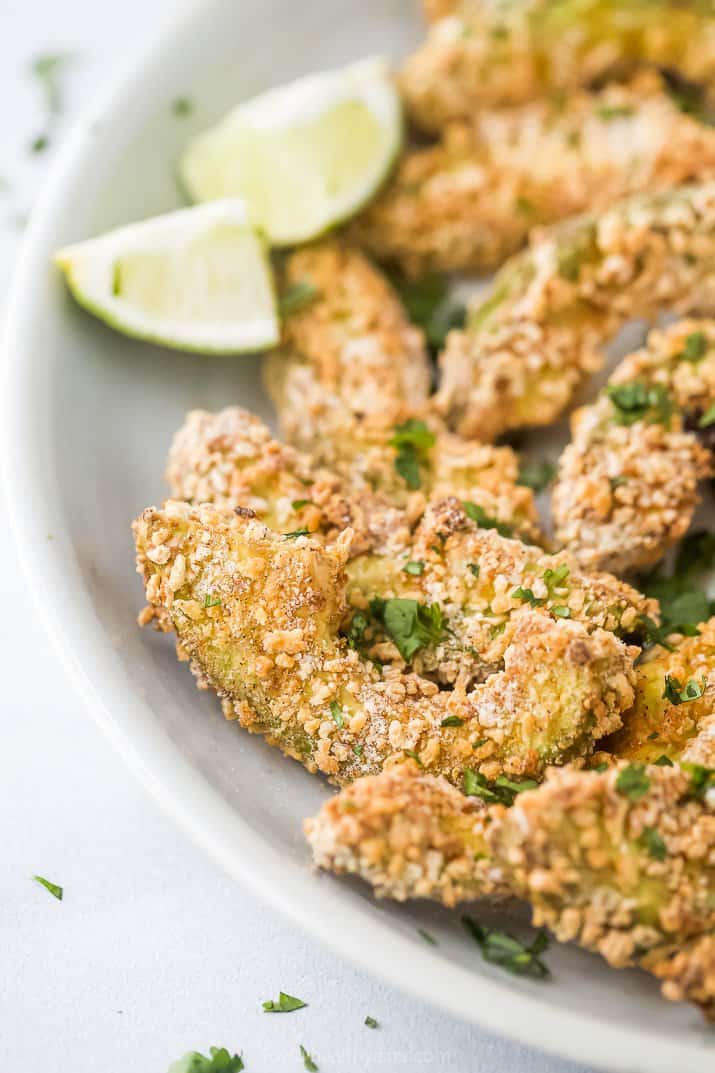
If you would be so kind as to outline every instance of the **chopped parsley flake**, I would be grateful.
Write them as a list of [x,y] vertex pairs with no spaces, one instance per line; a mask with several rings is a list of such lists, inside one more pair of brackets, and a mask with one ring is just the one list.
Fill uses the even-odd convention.
[[414,560],[407,562],[403,569],[404,572],[412,576],[419,576],[423,573],[425,566],[425,562],[421,560]]
[[397,472],[403,479],[412,491],[421,488],[420,463],[426,462],[426,454],[434,445],[436,441],[435,435],[422,420],[411,418],[401,424],[396,426],[394,436],[388,441],[390,446],[396,448],[397,452],[394,465]]
[[330,713],[337,727],[341,730],[344,726],[344,719],[342,707],[334,700],[330,702]]
[[546,603],[546,599],[536,597],[532,589],[519,586],[512,592],[512,596],[533,607],[540,606]]
[[651,643],[663,643],[668,634],[676,632],[691,636],[699,634],[698,624],[707,620],[715,611],[715,603],[708,598],[698,578],[715,564],[715,535],[704,531],[696,531],[685,538],[680,546],[672,574],[667,577],[658,569],[639,578],[638,586],[647,596],[658,599],[664,626],[651,631]]
[[598,773],[602,773],[606,772],[609,768],[609,764],[606,762],[602,762],[594,766],[593,770]]
[[221,598],[214,595],[210,593],[206,593],[204,599],[204,608],[208,609],[215,606],[221,606],[222,602]]
[[464,725],[464,720],[459,717],[455,715],[450,715],[441,721],[440,726],[444,728],[454,727],[458,727]]
[[245,1067],[242,1057],[238,1054],[230,1055],[229,1051],[225,1048],[210,1047],[210,1057],[207,1057],[196,1051],[186,1054],[183,1058],[172,1064],[168,1073],[242,1073]]
[[620,118],[625,118],[633,115],[634,111],[633,107],[627,105],[619,106],[609,106],[605,105],[597,108],[597,114],[599,118],[606,122]]
[[267,1000],[262,1003],[264,1012],[291,1012],[305,1007],[309,1005],[300,999],[287,994],[281,991],[277,1003],[273,1000]]
[[174,115],[180,118],[190,115],[193,110],[193,102],[186,96],[177,98],[172,102],[171,109]]
[[571,610],[568,606],[564,605],[556,605],[551,608],[553,614],[557,617],[562,618],[571,618]]
[[355,755],[359,757],[362,756],[364,746],[361,744],[354,744],[353,747],[353,751]]
[[472,574],[476,578],[478,578],[480,574],[480,565],[473,563],[468,564],[468,569]]
[[53,883],[44,877],[37,875],[33,875],[32,879],[41,885],[58,900],[62,901],[63,897],[63,887]]
[[279,299],[279,313],[284,319],[306,308],[319,298],[320,292],[316,286],[308,279],[303,279],[292,284],[285,289]]
[[674,765],[673,761],[665,754],[661,754],[653,763],[657,766],[662,766],[673,767]]
[[301,536],[305,536],[310,535],[310,530],[306,527],[301,527],[293,531],[283,534],[285,539],[296,539]]
[[[481,772],[466,768],[463,775],[463,792],[468,796],[475,796],[488,803],[500,803],[510,807],[519,793],[536,788],[539,784],[530,778],[516,781],[503,774],[493,781],[488,780]],[[476,743],[472,748],[477,748],[480,743]]]
[[666,845],[662,837],[655,828],[646,826],[639,839],[640,843],[650,856],[659,861],[663,861],[667,854],[667,850]]
[[615,784],[617,792],[635,802],[644,796],[650,787],[650,780],[645,771],[645,764],[639,763],[630,763],[618,774]]
[[299,1047],[301,1055],[303,1059],[304,1068],[310,1073],[317,1073],[319,1068],[312,1057],[307,1051],[301,1043]]
[[421,769],[424,766],[419,755],[415,750],[409,749],[404,749],[404,755],[414,760],[418,765]]
[[64,54],[45,54],[35,58],[31,65],[31,72],[41,85],[45,96],[46,105],[50,114],[57,115],[62,109],[62,80],[66,67],[71,61],[71,56]]
[[606,394],[613,404],[617,423],[628,426],[640,421],[668,424],[672,413],[672,404],[666,388],[661,384],[650,385],[642,381],[635,380],[623,384],[607,385]]
[[715,423],[715,404],[712,404],[699,420],[698,425],[701,428],[705,428]]
[[438,945],[437,941],[432,935],[422,928],[417,929],[419,935],[427,942],[431,945]]
[[365,1017],[364,1024],[370,1028],[375,1029],[379,1027],[379,1022],[373,1017],[369,1015]]
[[699,361],[703,358],[707,351],[708,345],[706,337],[703,332],[698,331],[690,334],[686,337],[683,350],[680,356],[681,360],[685,360],[694,363]]
[[520,467],[517,480],[518,484],[530,488],[537,493],[541,492],[551,483],[555,476],[557,467],[551,462],[547,460],[524,462]]
[[556,590],[562,588],[570,573],[569,568],[566,564],[562,564],[554,569],[547,569],[543,575],[543,579],[549,594],[552,598]]
[[376,598],[371,601],[370,610],[377,620],[382,623],[387,634],[393,641],[403,659],[408,663],[420,649],[438,644],[443,640],[448,632],[443,612],[438,604],[425,605],[414,599],[400,598],[386,599]]
[[528,945],[506,932],[481,925],[471,917],[463,916],[462,921],[468,933],[479,946],[485,960],[515,974],[526,976],[536,979],[544,979],[550,977],[550,971],[540,956],[548,947],[548,937],[544,931],[539,931],[533,941]]
[[691,792],[692,796],[699,800],[704,800],[706,795],[710,791],[715,790],[715,769],[694,763],[685,762],[680,765],[690,776],[691,780]]
[[510,537],[513,533],[513,527],[506,523],[501,522],[497,519],[487,514],[484,508],[479,505],[469,501],[464,501],[462,505],[466,515],[472,520],[481,528],[490,529],[494,529],[501,535],[505,537]]
[[536,208],[533,202],[522,196],[518,196],[515,201],[515,207],[516,211],[525,216],[530,217],[534,215]]
[[37,154],[44,152],[49,147],[50,141],[49,137],[44,134],[40,134],[30,143],[30,149],[32,153]]
[[666,699],[672,704],[676,706],[686,702],[698,699],[704,695],[706,684],[706,679],[704,678],[699,682],[692,678],[687,681],[684,686],[677,677],[666,674],[664,682],[664,691],[662,695],[662,699]]
[[418,280],[407,280],[403,277],[393,274],[391,280],[404,306],[410,320],[423,329],[430,350],[435,354],[444,347],[448,331],[464,327],[466,319],[466,308],[463,304],[450,298],[447,278],[436,274],[429,275]]
[[299,510],[308,505],[312,505],[312,500],[308,499],[297,499],[292,501],[291,506],[293,510]]

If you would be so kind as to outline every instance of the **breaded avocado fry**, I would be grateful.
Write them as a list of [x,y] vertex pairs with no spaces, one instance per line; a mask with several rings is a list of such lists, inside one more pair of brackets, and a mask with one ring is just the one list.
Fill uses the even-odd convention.
[[533,239],[530,247],[507,262],[495,278],[489,298],[472,307],[465,331],[451,331],[440,359],[443,377],[436,399],[436,409],[459,435],[490,440],[511,429],[547,424],[557,418],[586,379],[603,364],[603,345],[627,322],[635,318],[654,319],[663,312],[709,315],[715,311],[715,181],[627,199],[598,216],[572,219]]
[[398,266],[404,274],[417,278],[431,272],[492,271],[524,244],[531,229],[588,211],[594,214],[626,196],[643,191],[655,191],[715,175],[715,130],[682,111],[655,72],[643,72],[628,85],[613,84],[598,92],[576,91],[564,96],[544,98],[512,109],[479,110],[466,121],[449,124],[437,145],[407,150],[386,189],[362,211],[348,232],[352,238],[380,261]]
[[562,454],[552,496],[556,540],[571,551],[584,569],[607,569],[621,573],[652,566],[687,532],[699,499],[698,482],[713,473],[712,453],[697,441],[698,425],[715,400],[715,321],[682,321],[663,331],[652,331],[644,348],[624,358],[595,402],[576,411],[571,418],[572,440]]
[[482,108],[518,104],[628,73],[643,66],[657,66],[678,72],[680,76],[711,91],[715,75],[715,17],[711,4],[690,0],[505,0],[430,0],[430,15],[437,18],[430,27],[426,41],[404,62],[399,81],[411,120],[427,131],[438,132],[448,121],[471,118]]
[[360,875],[381,895],[403,900],[414,897],[435,899],[449,906],[481,896],[515,895],[531,903],[534,925],[545,925],[562,941],[573,941],[602,955],[613,967],[641,966],[664,980],[665,997],[696,1002],[708,1018],[715,1016],[715,981],[712,962],[715,908],[715,772],[622,763],[604,773],[581,771],[571,767],[550,770],[542,786],[517,793],[512,807],[488,803],[490,790],[466,778],[465,789],[481,798],[467,797],[443,780],[406,765],[357,782],[330,799],[304,827],[317,865],[332,871]]
[[343,635],[349,530],[327,547],[299,534],[281,535],[267,529],[244,507],[233,511],[170,501],[160,510],[149,508],[135,524],[138,568],[145,582],[148,607],[140,619],[176,633],[181,654],[190,660],[199,680],[221,694],[225,712],[313,770],[323,771],[340,784],[379,770],[390,757],[416,754],[424,768],[459,781],[466,765],[492,776],[501,773],[538,776],[546,765],[591,753],[595,741],[620,726],[620,713],[633,704],[633,650],[609,631],[524,608],[510,619],[501,668],[470,689],[440,690],[434,680],[408,671],[414,654],[458,633],[437,605],[396,599],[383,606],[383,620],[404,661],[381,670]]

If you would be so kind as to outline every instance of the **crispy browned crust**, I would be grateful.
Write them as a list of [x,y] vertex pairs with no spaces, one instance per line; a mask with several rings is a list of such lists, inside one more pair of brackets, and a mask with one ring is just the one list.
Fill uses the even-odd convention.
[[530,230],[586,211],[596,213],[623,197],[643,191],[664,189],[715,175],[715,131],[682,112],[655,73],[644,71],[629,85],[613,84],[594,94],[579,90],[561,99],[545,98],[512,109],[480,110],[467,121],[449,124],[437,145],[407,150],[387,188],[365,208],[348,230],[353,239],[381,261],[398,265],[406,275],[418,277],[434,271],[493,271],[525,242]]
[[[635,382],[662,387],[671,401],[674,413],[666,420],[654,415],[629,425],[622,423],[612,401],[603,393],[595,402],[576,411],[571,419],[572,439],[560,458],[558,477],[551,496],[557,541],[571,550],[584,569],[601,569],[623,573],[653,565],[687,532],[699,499],[698,483],[713,473],[712,453],[699,444],[696,433],[688,430],[715,400],[715,324],[710,321],[685,320],[662,331],[651,332],[645,347],[624,359],[609,381],[611,386]],[[707,349],[696,361],[689,357],[688,340],[695,337]]]

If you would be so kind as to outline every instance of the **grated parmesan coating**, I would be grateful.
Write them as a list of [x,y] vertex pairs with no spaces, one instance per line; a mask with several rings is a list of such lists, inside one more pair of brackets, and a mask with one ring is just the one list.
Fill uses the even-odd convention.
[[712,453],[699,443],[695,429],[701,416],[715,401],[715,322],[686,320],[649,335],[646,347],[625,358],[608,381],[611,387],[627,384],[657,385],[666,395],[672,412],[655,410],[628,425],[629,414],[624,415],[604,391],[595,402],[576,411],[571,418],[572,440],[562,454],[552,496],[555,535],[559,544],[568,548],[585,570],[607,570],[623,573],[653,565],[687,532],[699,501],[698,482],[713,474]]
[[666,311],[707,315],[715,312],[715,181],[624,200],[599,216],[576,218],[532,239],[530,248],[508,261],[494,280],[491,296],[471,310],[465,331],[451,331],[440,359],[443,380],[435,399],[435,409],[459,435],[490,440],[511,429],[547,424],[556,419],[588,377],[603,364],[602,347],[619,328],[634,318],[652,319]]
[[465,122],[451,122],[436,145],[407,150],[387,187],[363,211],[347,231],[351,238],[379,260],[398,266],[407,276],[418,277],[434,272],[466,271],[491,272],[524,244],[531,230],[586,211],[596,214],[621,198],[643,191],[655,191],[715,176],[715,130],[682,112],[656,73],[644,71],[628,85],[613,84],[598,92],[575,91],[564,98],[548,97],[509,109],[479,110]]

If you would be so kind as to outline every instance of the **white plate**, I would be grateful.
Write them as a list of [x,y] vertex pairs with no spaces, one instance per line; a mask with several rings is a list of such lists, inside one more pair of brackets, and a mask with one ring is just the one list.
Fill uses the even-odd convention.
[[[571,948],[552,947],[548,956],[554,980],[545,984],[512,977],[484,963],[455,916],[436,908],[377,904],[363,887],[314,874],[301,833],[301,819],[314,812],[330,790],[295,764],[223,720],[214,698],[197,693],[185,665],[177,664],[170,639],[134,627],[143,592],[133,569],[129,521],[146,505],[163,499],[162,467],[169,439],[188,407],[240,403],[269,417],[255,359],[202,358],[170,353],[122,339],[74,307],[49,259],[64,244],[180,204],[173,165],[186,138],[242,97],[320,67],[329,67],[375,51],[400,55],[420,33],[411,0],[327,0],[298,5],[292,0],[207,0],[183,16],[89,113],[64,148],[26,238],[8,308],[5,360],[4,457],[18,542],[38,605],[92,713],[134,770],[168,813],[231,873],[335,948],[365,967],[456,1015],[573,1059],[622,1071],[711,1073],[714,1051],[696,1011],[663,1003],[653,982],[636,972],[614,973],[595,957]],[[190,119],[175,118],[169,105],[178,96],[191,97],[197,105]],[[425,926],[440,942],[431,948],[416,932]]]

